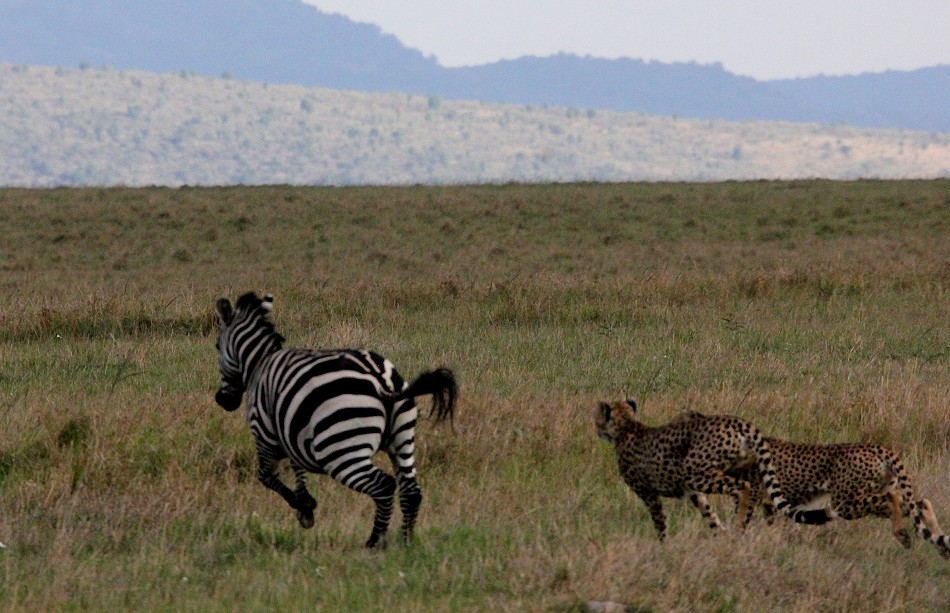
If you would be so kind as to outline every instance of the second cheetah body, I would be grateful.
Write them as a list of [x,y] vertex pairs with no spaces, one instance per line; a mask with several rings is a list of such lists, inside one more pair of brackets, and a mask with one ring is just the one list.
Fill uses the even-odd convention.
[[[937,548],[943,557],[950,558],[950,537],[942,534],[929,500],[917,497],[901,458],[894,452],[884,446],[864,444],[803,444],[767,437],[766,441],[771,451],[770,467],[782,484],[784,495],[790,504],[799,509],[825,507],[834,515],[843,519],[856,519],[868,516],[890,517],[893,535],[906,547],[910,547],[910,538],[903,526],[902,518],[910,516],[919,535]],[[753,510],[761,503],[769,514],[773,508],[765,495],[763,480],[759,476],[760,470],[753,465],[751,469],[734,473],[737,478],[750,480],[750,506]]]

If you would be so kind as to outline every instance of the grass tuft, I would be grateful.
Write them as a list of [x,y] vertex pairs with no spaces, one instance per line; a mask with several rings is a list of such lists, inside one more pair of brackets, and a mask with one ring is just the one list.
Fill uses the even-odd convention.
[[83,447],[89,445],[93,436],[90,418],[83,416],[76,418],[71,418],[60,430],[56,438],[56,447],[63,448]]

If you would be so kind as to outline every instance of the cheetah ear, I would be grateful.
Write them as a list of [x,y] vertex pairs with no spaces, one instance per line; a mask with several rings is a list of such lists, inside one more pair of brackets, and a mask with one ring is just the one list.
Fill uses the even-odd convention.
[[606,422],[610,421],[612,411],[611,407],[608,403],[604,402],[600,402],[598,411],[602,419]]
[[631,409],[634,414],[638,413],[637,412],[637,405],[635,400],[630,398],[626,399],[626,403]]
[[234,312],[230,301],[226,298],[221,297],[216,301],[216,310],[221,326],[225,327],[230,324],[234,316]]

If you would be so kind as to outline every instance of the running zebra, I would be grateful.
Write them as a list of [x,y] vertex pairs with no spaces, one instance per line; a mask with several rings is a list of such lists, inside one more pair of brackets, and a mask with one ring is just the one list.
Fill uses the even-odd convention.
[[[374,525],[366,547],[383,547],[397,488],[403,519],[402,533],[405,540],[411,538],[422,497],[414,463],[414,430],[418,413],[413,397],[432,394],[432,412],[438,422],[453,417],[457,388],[453,372],[444,368],[426,372],[407,384],[388,360],[372,352],[352,349],[336,350],[283,349],[284,338],[276,332],[270,317],[274,299],[268,294],[262,299],[252,292],[241,296],[234,307],[226,297],[218,300],[215,308],[221,325],[217,345],[221,383],[214,400],[227,411],[239,408],[243,394],[247,392],[247,419],[256,444],[261,484],[281,495],[296,512],[301,527],[313,527],[316,502],[305,487],[308,472],[328,475],[349,488],[373,497],[376,507]],[[295,474],[296,488],[291,491],[277,475],[278,462],[287,458]],[[397,478],[373,466],[372,458],[380,448],[390,456]]]

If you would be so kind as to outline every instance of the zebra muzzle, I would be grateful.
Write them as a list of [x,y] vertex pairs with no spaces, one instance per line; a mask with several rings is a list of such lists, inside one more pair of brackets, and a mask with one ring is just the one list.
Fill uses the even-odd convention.
[[215,395],[215,400],[225,411],[233,411],[239,407],[243,396],[239,393],[235,393],[224,389],[219,389]]

